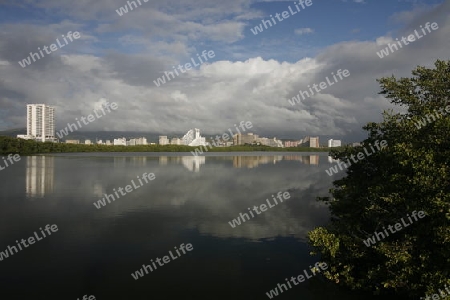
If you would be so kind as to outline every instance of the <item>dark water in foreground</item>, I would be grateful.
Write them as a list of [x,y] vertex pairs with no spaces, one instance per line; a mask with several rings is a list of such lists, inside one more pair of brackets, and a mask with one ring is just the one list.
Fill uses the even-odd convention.
[[[299,275],[319,258],[308,255],[311,249],[305,243],[307,231],[328,222],[328,209],[314,199],[318,196],[326,196],[333,180],[324,171],[331,166],[326,153],[310,155],[289,154],[233,154],[213,153],[203,158],[185,154],[110,154],[100,153],[21,157],[21,161],[0,172],[0,252],[18,244],[14,241],[35,236],[34,231],[42,239],[0,262],[0,299],[80,299],[85,295],[93,295],[98,299],[268,299],[266,293],[288,278]],[[361,299],[355,295],[338,291],[317,276],[285,291],[273,299]],[[267,198],[285,191],[289,192],[291,197],[234,228],[228,222],[244,213],[249,213],[247,208],[266,203]],[[138,188],[98,209],[92,204],[108,193],[130,184],[133,178]],[[131,275],[145,264],[168,255],[170,250],[176,258],[135,281]],[[39,228],[56,223],[58,230],[43,238]],[[156,178],[141,186],[136,179],[144,173],[154,173]],[[178,256],[174,250],[182,244],[192,244],[192,250]]]

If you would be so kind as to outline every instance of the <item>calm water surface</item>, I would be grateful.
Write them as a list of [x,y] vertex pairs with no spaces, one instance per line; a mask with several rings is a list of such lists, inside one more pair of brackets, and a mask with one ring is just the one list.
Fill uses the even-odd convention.
[[[27,239],[46,225],[57,224],[58,231],[0,262],[0,279],[1,299],[81,299],[83,295],[93,295],[98,299],[268,299],[266,293],[288,278],[299,275],[319,258],[309,255],[310,249],[306,243],[306,234],[315,227],[327,223],[329,216],[327,208],[316,200],[316,196],[326,196],[334,178],[324,173],[331,165],[326,153],[307,155],[287,153],[235,153],[231,154],[211,153],[204,157],[170,153],[99,153],[95,154],[69,154],[22,157],[21,161],[0,172],[0,251],[5,251],[8,246],[16,246],[16,240]],[[357,296],[338,291],[317,276],[282,293],[274,299],[361,299]],[[228,222],[246,212],[247,208],[262,204],[281,191],[288,191],[292,197],[233,229]],[[105,193],[112,194],[114,189],[123,188],[143,173],[155,173],[155,179],[99,209],[92,204],[102,198]],[[130,275],[152,260],[165,256],[183,243],[193,245],[192,250],[136,280]]]

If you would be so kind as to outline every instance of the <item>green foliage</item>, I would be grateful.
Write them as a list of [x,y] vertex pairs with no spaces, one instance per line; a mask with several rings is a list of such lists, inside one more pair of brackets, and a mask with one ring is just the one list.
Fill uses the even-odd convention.
[[[450,103],[450,61],[437,61],[433,69],[418,67],[412,72],[413,78],[383,78],[379,80],[381,91],[392,103],[407,109],[404,113],[384,112],[384,122],[367,124],[364,128],[368,133],[368,138],[362,143],[366,146],[376,140],[387,140],[389,146],[350,166],[345,177],[333,183],[332,197],[318,199],[329,205],[332,217],[330,224],[316,229],[309,233],[309,240],[315,251],[322,255],[322,260],[330,266],[326,277],[350,289],[371,291],[376,294],[394,294],[401,296],[418,298],[428,294],[434,294],[450,282],[450,114],[437,119],[418,129],[414,123]],[[396,224],[414,210],[426,212],[427,216],[369,247],[362,242],[376,231],[381,232],[383,226]],[[362,146],[330,151],[335,159],[344,159],[362,150]]]
[[[53,153],[88,152],[190,152],[198,148],[182,145],[149,145],[127,146],[115,146],[74,144],[57,143],[45,142],[45,143],[8,137],[4,136],[0,136],[0,155],[9,154],[18,154],[23,155],[38,154]],[[294,152],[328,152],[330,148],[312,148],[304,147],[282,148],[277,148],[265,146],[247,145],[242,146],[220,147],[208,147],[206,152],[202,146],[204,153],[209,152],[245,152],[249,151]]]

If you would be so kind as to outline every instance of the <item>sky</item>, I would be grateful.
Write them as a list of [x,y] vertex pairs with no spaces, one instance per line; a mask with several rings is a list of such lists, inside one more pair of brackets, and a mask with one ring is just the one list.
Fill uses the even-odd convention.
[[[26,127],[26,104],[39,103],[56,106],[56,131],[83,116],[87,116],[107,102],[117,102],[118,109],[85,126],[83,131],[138,131],[172,135],[186,132],[192,128],[199,128],[203,134],[221,134],[243,121],[252,121],[254,133],[270,137],[301,139],[305,136],[328,136],[350,142],[363,140],[368,135],[361,129],[367,122],[380,122],[383,110],[398,109],[382,96],[376,79],[387,76],[410,77],[412,69],[418,66],[432,67],[437,59],[448,60],[450,55],[450,0],[312,0],[308,2],[253,0],[148,0],[135,0],[136,6],[123,0],[0,0],[0,131]],[[413,34],[415,29],[423,36],[380,59],[379,52],[389,44]],[[333,83],[292,105],[290,101],[301,91],[308,91],[308,86],[325,82],[327,77]],[[34,61],[30,59],[30,53],[57,43],[57,38],[60,44]],[[423,34],[420,28],[428,22],[437,23],[438,29]],[[191,63],[192,68],[176,75],[172,67]],[[158,85],[154,82],[171,70],[175,77]],[[332,80],[339,69],[348,70],[349,76]],[[215,54],[200,62],[197,56],[207,52]],[[79,32],[79,38],[62,40],[70,33]],[[257,32],[254,27],[262,25],[263,19],[268,27]],[[267,22],[273,16],[272,27]],[[23,63],[28,57],[30,65]],[[126,6],[128,13],[120,9]]]

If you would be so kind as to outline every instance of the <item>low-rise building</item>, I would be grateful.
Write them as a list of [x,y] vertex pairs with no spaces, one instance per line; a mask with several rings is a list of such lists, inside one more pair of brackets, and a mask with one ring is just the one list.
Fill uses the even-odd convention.
[[172,138],[171,141],[171,145],[182,145],[182,140],[179,138]]
[[138,145],[147,145],[147,139],[144,137],[140,137],[142,138],[136,138],[135,140],[135,144]]
[[169,143],[170,143],[168,138],[166,137],[168,136],[159,136],[159,144],[162,145],[169,145]]
[[272,138],[274,139],[269,139],[268,142],[268,146],[273,147],[275,147],[284,148],[283,144],[281,140],[276,139],[276,137]]
[[328,147],[340,147],[341,145],[341,140],[339,140],[329,139],[328,142]]
[[126,138],[124,137],[122,138],[114,139],[113,141],[113,145],[116,146],[125,146],[127,145]]
[[17,138],[21,139],[30,140],[34,139],[34,137],[29,135],[17,135]]
[[65,143],[68,144],[80,144],[80,140],[66,140]]
[[298,147],[301,143],[301,141],[285,141],[285,142],[284,146],[287,147]]

